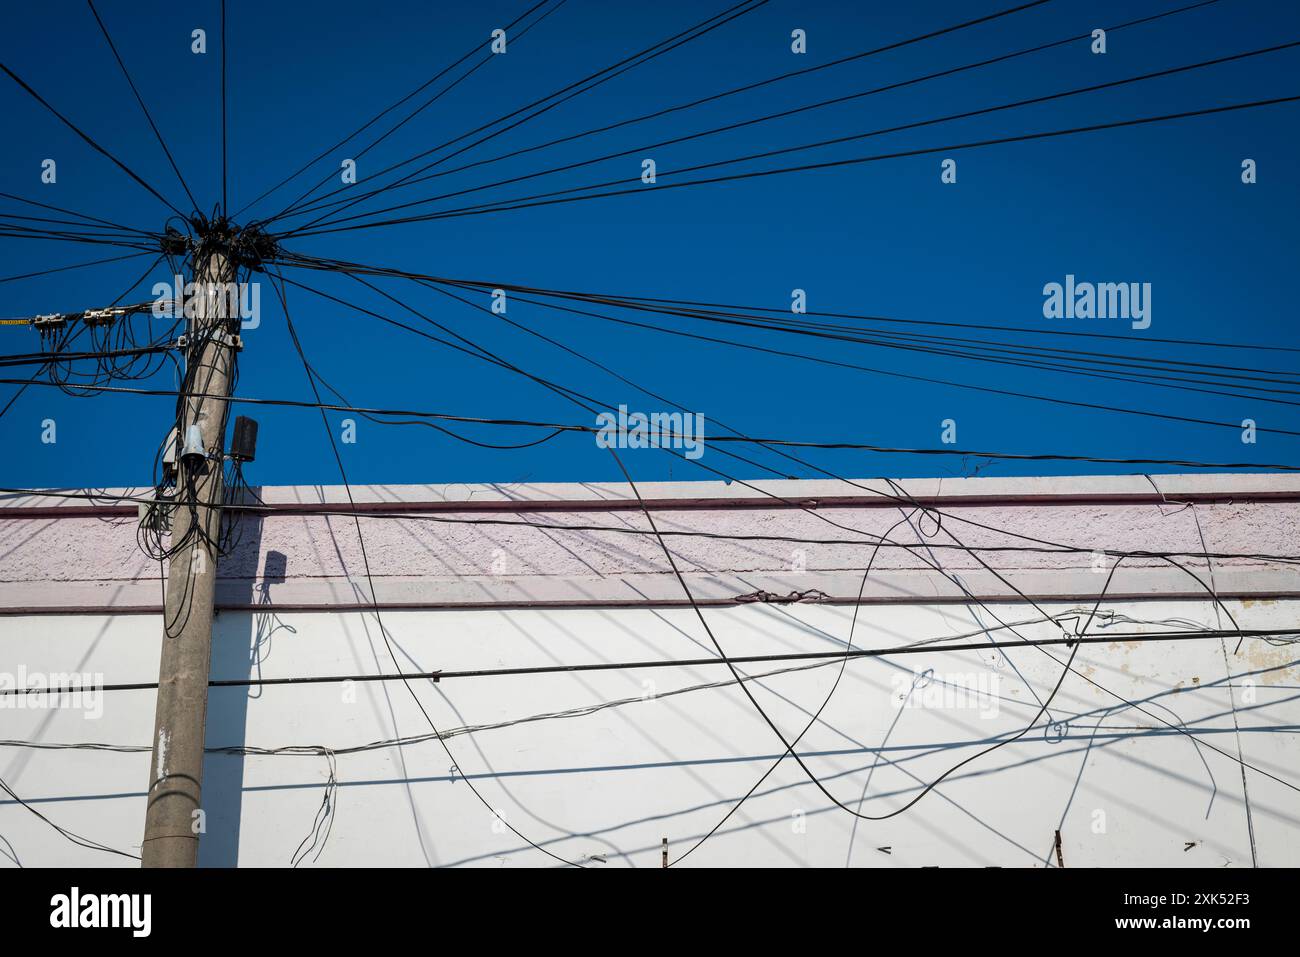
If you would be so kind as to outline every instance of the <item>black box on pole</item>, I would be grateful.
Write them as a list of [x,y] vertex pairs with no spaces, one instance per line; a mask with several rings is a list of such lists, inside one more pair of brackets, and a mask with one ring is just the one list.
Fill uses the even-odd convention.
[[243,462],[252,462],[255,457],[258,427],[258,423],[253,419],[243,416],[237,416],[235,420],[229,455],[232,460]]

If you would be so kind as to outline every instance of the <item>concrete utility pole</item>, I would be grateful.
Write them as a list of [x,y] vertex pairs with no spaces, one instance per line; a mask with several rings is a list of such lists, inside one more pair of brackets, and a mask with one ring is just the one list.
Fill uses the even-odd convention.
[[[212,395],[185,398],[178,425],[176,497],[182,504],[173,507],[172,542],[189,542],[171,558],[164,605],[164,627],[142,859],[144,867],[193,867],[197,863],[202,775],[211,652],[211,633],[224,486],[223,458],[226,423],[239,314],[226,291],[235,289],[237,266],[227,249],[204,240],[194,257],[194,281],[201,292],[188,332],[185,392]],[[191,424],[199,427],[205,459],[182,456]]]

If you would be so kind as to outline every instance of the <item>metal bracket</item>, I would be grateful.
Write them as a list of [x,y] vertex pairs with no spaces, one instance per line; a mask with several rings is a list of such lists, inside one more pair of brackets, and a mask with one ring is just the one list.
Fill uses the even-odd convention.
[[[237,334],[229,333],[219,333],[211,337],[214,341],[229,348],[236,352],[241,352],[243,348],[242,337]],[[190,334],[182,334],[176,340],[175,347],[183,351],[187,349],[192,344],[193,338]]]

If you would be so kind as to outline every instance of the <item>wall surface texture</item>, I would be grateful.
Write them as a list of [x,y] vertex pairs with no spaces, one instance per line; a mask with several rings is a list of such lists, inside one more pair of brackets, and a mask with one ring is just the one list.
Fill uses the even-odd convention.
[[[1227,632],[1297,628],[1300,586],[1300,481],[1274,475],[910,481],[649,484],[639,487],[683,577],[679,580],[625,485],[355,488],[370,578],[342,488],[261,489],[268,511],[244,514],[241,545],[222,563],[211,675],[215,681],[445,671],[442,679],[216,686],[210,691],[201,863],[220,866],[411,865],[661,867],[663,847],[684,866],[1275,866],[1300,864],[1300,646],[1279,635],[1240,638]],[[0,499],[0,680],[148,684],[158,680],[161,570],[136,547],[136,510],[117,489],[96,498],[48,496]],[[0,864],[134,865],[87,842],[139,854],[155,697],[149,687],[59,700],[45,693],[0,699]],[[1104,640],[1082,644],[996,646],[1082,633]],[[904,649],[906,654],[844,658],[846,649]],[[744,689],[718,654],[769,658],[736,664]],[[935,639],[977,647],[945,651]]]

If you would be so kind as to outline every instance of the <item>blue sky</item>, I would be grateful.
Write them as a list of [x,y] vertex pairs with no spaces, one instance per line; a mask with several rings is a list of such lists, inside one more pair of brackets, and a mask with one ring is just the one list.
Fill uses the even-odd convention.
[[[1300,106],[1289,104],[1216,116],[656,193],[284,240],[293,251],[453,278],[783,308],[801,287],[811,310],[1124,335],[1129,341],[1065,341],[1071,347],[1300,373],[1300,353],[1204,349],[1150,342],[1153,337],[1294,346]],[[1246,446],[1237,431],[1057,405],[853,371],[513,304],[508,315],[706,418],[706,435],[726,423],[752,435],[939,448],[943,419],[956,420],[958,447],[1013,452],[1300,464],[1300,437],[1263,433]],[[230,206],[238,208],[517,17],[529,2],[255,3],[228,0]],[[1228,0],[1110,35],[1100,57],[1083,41],[975,71],[700,140],[649,150],[666,185],[675,168],[941,116],[1300,39],[1300,5],[1256,0]],[[862,51],[1015,5],[1008,2],[770,3],[484,144],[455,162],[484,158]],[[940,70],[1177,7],[1178,0],[1089,3],[1059,0],[973,28],[555,148],[467,171],[367,202],[359,211],[570,163]],[[378,170],[491,121],[731,5],[570,1],[358,162],[361,190]],[[312,364],[355,405],[594,424],[592,415],[527,380],[292,287],[288,304]],[[207,210],[221,199],[219,5],[103,2],[96,4],[190,185]],[[60,1],[7,8],[0,60],[183,209],[183,193],[83,2]],[[1295,49],[1143,83],[722,170],[728,172],[940,146],[1300,93]],[[145,485],[172,400],[105,395],[84,399],[33,387],[0,420],[6,487]],[[658,318],[710,335],[907,374],[1087,402],[1284,429],[1300,428],[1293,406]],[[483,450],[429,430],[360,421],[356,444],[340,446],[352,482],[405,483],[613,480],[618,468],[588,435],[567,435],[528,450]],[[1,77],[0,190],[154,231],[170,211]],[[384,289],[522,368],[616,405],[651,413],[665,405],[490,316],[410,284],[391,282]],[[339,475],[318,414],[311,410],[240,407],[261,422],[258,460],[245,473],[253,484],[336,483]],[[112,301],[149,263],[143,259],[0,284],[0,317],[83,308]],[[312,395],[269,286],[262,288],[263,322],[244,336],[239,395],[309,400]],[[1152,326],[1137,331],[1121,320],[1043,318],[1043,285],[1065,279],[1151,283]],[[829,451],[805,456],[838,475],[960,475],[974,464],[948,458]],[[0,237],[0,278],[102,257],[100,247]],[[500,198],[640,175],[641,151],[622,158],[473,196]],[[285,270],[293,278],[397,319],[418,321],[346,278]],[[624,460],[639,479],[717,477],[661,450],[634,450]],[[352,143],[246,214],[269,216],[355,155]],[[1118,465],[997,461],[981,475],[1129,471]],[[0,326],[0,354],[27,353],[38,347],[31,329]],[[701,463],[747,479],[771,474],[708,450]],[[484,441],[522,442],[538,433],[466,430]],[[940,183],[940,159],[957,159],[957,184]],[[208,54],[190,53],[192,29],[208,30]],[[58,183],[39,182],[43,159],[58,160]],[[1242,159],[1257,160],[1258,183],[1241,184]],[[790,32],[807,31],[808,53],[790,53]],[[58,422],[58,442],[40,442],[44,419]],[[144,386],[171,389],[170,373]]]

